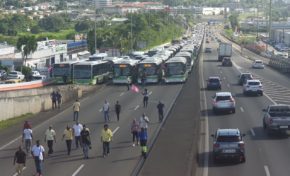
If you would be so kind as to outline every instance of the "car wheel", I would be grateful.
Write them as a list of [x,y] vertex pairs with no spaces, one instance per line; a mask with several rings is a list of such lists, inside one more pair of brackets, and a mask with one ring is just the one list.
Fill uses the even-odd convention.
[[241,163],[245,163],[246,161],[246,160],[245,156],[242,156],[241,161]]
[[263,96],[263,92],[261,92],[260,95]]
[[263,129],[267,129],[267,127],[265,121],[263,121]]
[[235,113],[235,109],[234,110],[233,108],[232,113]]

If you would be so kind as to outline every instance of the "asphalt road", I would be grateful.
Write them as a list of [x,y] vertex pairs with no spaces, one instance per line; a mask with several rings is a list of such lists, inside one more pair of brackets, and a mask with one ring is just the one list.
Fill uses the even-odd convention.
[[[150,140],[153,135],[159,127],[160,123],[158,123],[157,110],[156,106],[159,100],[163,101],[165,105],[165,112],[169,111],[170,108],[182,88],[183,84],[176,85],[157,85],[147,86],[149,93],[149,104],[147,108],[143,108],[142,102],[143,96],[139,93],[135,93],[127,90],[126,86],[107,86],[81,101],[81,108],[79,120],[91,130],[92,148],[89,152],[90,159],[84,161],[81,149],[75,150],[73,144],[73,150],[70,156],[66,156],[66,149],[65,142],[60,139],[67,124],[73,126],[72,115],[72,108],[69,107],[63,111],[33,128],[34,139],[40,139],[45,148],[47,153],[48,148],[44,142],[44,133],[50,124],[57,132],[57,141],[54,146],[55,154],[45,157],[44,168],[44,175],[49,176],[54,176],[58,175],[67,176],[108,175],[130,175],[140,159],[140,147],[132,147],[132,137],[130,131],[130,124],[134,118],[138,119],[144,111],[149,118],[150,122],[148,131]],[[112,131],[115,131],[113,141],[111,145],[112,150],[110,154],[106,159],[102,158],[102,147],[100,139],[100,133],[104,124],[103,113],[100,111],[105,100],[109,102],[112,109],[114,104],[118,99],[122,106],[121,118],[118,123],[114,112],[110,113],[112,121],[108,124]],[[1,175],[9,176],[14,174],[14,169],[12,163],[12,159],[17,147],[22,143],[17,139],[9,145],[2,147],[5,143],[1,143],[0,157],[0,165]],[[27,166],[24,172],[24,176],[35,174],[35,169],[33,161],[30,156],[28,160]]]
[[[258,176],[288,176],[290,170],[289,165],[290,161],[289,152],[290,143],[288,138],[289,134],[268,136],[263,129],[262,124],[263,110],[268,104],[281,103],[290,104],[289,78],[267,67],[265,69],[255,70],[251,68],[251,61],[248,60],[240,56],[240,53],[234,50],[232,58],[234,65],[233,67],[222,67],[220,62],[217,62],[217,51],[218,43],[214,41],[206,45],[213,48],[211,54],[203,53],[202,60],[202,64],[204,83],[205,86],[206,84],[205,80],[210,76],[216,75],[222,77],[222,91],[230,91],[235,96],[236,102],[236,114],[227,114],[215,115],[212,113],[211,98],[214,95],[215,91],[210,91],[204,90],[203,94],[206,101],[206,106],[202,107],[202,111],[205,111],[207,115],[206,117],[208,121],[208,131],[209,135],[214,133],[217,128],[239,128],[242,132],[248,134],[245,138],[246,146],[246,162],[242,164],[235,164],[229,163],[215,164],[213,163],[211,154],[212,148],[212,139],[208,137],[209,145],[209,151],[204,150],[204,156],[209,156],[208,161],[205,165],[201,164],[201,166],[204,172],[203,176],[222,176],[226,175],[245,176],[253,175]],[[242,93],[242,87],[237,84],[239,74],[246,71],[253,73],[256,78],[262,80],[264,88],[264,96],[260,97],[245,97]]]

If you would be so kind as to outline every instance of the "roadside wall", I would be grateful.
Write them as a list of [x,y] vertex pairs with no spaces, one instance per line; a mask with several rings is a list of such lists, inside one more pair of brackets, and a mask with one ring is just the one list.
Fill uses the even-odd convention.
[[79,86],[65,85],[63,86],[51,86],[37,89],[23,90],[14,91],[0,92],[0,108],[1,106],[0,115],[0,121],[19,116],[23,114],[30,113],[36,113],[49,110],[52,108],[52,104],[51,100],[50,95],[53,90],[61,92],[63,103],[64,103],[77,98],[81,98],[84,91],[89,91],[94,90],[97,86]]

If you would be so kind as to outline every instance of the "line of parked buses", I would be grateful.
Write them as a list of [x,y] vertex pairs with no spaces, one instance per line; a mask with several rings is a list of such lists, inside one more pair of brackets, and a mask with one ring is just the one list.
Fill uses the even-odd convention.
[[[92,85],[106,82],[111,79],[113,84],[127,84],[129,79],[131,83],[142,83],[143,79],[144,79],[146,83],[157,83],[161,82],[166,83],[184,83],[187,79],[193,67],[198,54],[203,35],[203,33],[197,33],[195,32],[193,36],[187,38],[183,38],[183,40],[174,41],[173,44],[151,50],[146,53],[138,52],[132,53],[132,56],[124,56],[120,58],[116,57],[109,57],[104,53],[96,54],[91,56],[87,59],[75,61],[70,61],[53,64],[52,74],[56,84],[61,84],[65,83],[84,84],[88,84]],[[202,29],[196,28],[195,30],[200,30]]]

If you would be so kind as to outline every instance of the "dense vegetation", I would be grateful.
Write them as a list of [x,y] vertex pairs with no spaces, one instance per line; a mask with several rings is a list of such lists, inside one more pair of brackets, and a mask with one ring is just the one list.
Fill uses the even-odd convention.
[[[127,17],[129,20],[124,23],[119,24],[103,23],[101,27],[98,25],[97,32],[97,48],[110,47],[116,48],[120,48],[122,52],[126,53],[131,50],[131,46],[133,50],[144,49],[161,44],[162,43],[170,41],[170,40],[180,36],[184,30],[183,25],[181,19],[177,19],[165,13],[145,13],[143,14],[136,14],[128,15]],[[91,30],[88,34],[88,41],[90,52],[94,54],[94,32]],[[141,46],[142,44],[145,45],[144,48]],[[132,32],[131,34],[131,24],[132,26]],[[130,39],[132,34],[132,40]],[[132,23],[130,22],[132,18]]]

